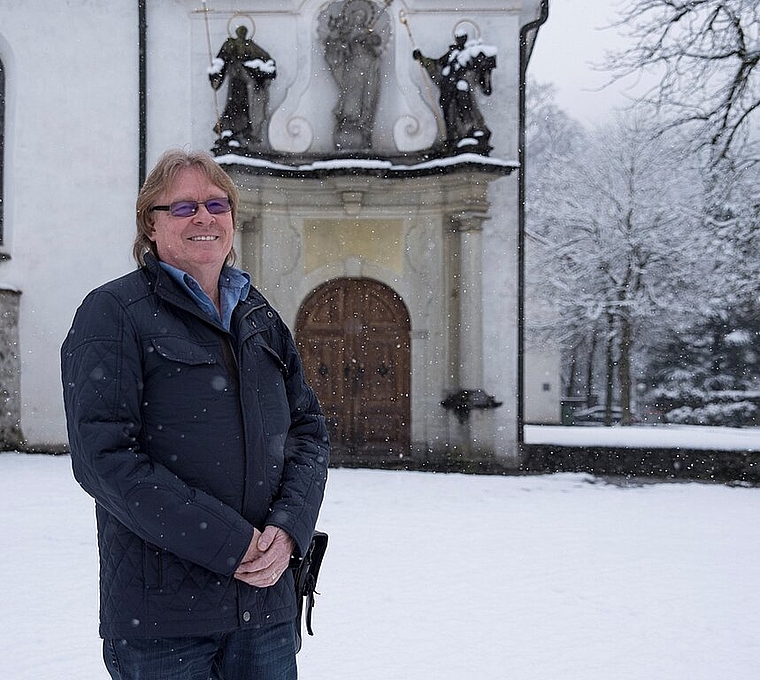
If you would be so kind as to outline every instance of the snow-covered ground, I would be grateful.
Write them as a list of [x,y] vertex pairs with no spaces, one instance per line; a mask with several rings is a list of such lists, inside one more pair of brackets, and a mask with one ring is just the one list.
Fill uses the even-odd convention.
[[[306,637],[299,661],[302,680],[745,680],[760,678],[760,592],[759,489],[695,483],[671,483],[616,486],[586,475],[490,476],[332,469],[320,524],[331,536],[315,611],[316,637]],[[72,480],[68,456],[0,454],[0,582],[3,586],[0,601],[0,677],[15,680],[105,680],[97,634],[97,560],[92,502]]]
[[644,448],[658,448],[727,451],[760,451],[760,428],[735,428],[669,424],[665,425],[660,424],[649,426],[644,425],[628,427],[618,426],[607,427],[593,426],[545,426],[527,425],[524,429],[524,439],[526,444],[549,444],[567,446],[590,446]]

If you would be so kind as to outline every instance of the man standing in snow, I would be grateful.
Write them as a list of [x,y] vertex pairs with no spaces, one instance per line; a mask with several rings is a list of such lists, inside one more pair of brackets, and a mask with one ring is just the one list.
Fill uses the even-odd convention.
[[136,271],[97,288],[84,299],[62,348],[62,376],[73,471],[81,486],[96,499],[101,591],[100,633],[104,640],[104,658],[111,677],[120,680],[293,680],[296,676],[296,599],[290,559],[306,552],[315,526],[327,477],[328,441],[324,418],[313,390],[305,383],[300,360],[289,330],[243,271],[234,268],[233,237],[238,195],[232,181],[208,153],[170,151],[163,155],[141,189],[137,201]]

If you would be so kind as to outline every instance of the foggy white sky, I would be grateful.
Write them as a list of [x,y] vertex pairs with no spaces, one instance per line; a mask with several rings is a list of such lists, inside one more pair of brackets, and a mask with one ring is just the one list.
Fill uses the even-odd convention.
[[620,48],[625,42],[617,30],[604,28],[615,22],[618,17],[617,7],[622,0],[549,0],[549,19],[540,29],[528,70],[528,74],[540,82],[552,82],[558,87],[556,103],[569,114],[584,123],[596,123],[601,121],[611,109],[624,106],[629,102],[628,98],[635,92],[637,83],[632,79],[605,90],[598,91],[609,79],[605,72],[594,69],[593,64],[600,64],[607,51]]

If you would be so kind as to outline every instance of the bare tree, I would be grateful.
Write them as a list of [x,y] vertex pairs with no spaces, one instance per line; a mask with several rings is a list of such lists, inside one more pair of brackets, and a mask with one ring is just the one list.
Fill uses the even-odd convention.
[[619,25],[634,42],[633,48],[611,54],[606,65],[617,79],[637,72],[654,71],[659,82],[649,92],[645,100],[655,104],[664,115],[668,126],[695,125],[693,138],[698,145],[709,149],[712,163],[717,164],[741,152],[745,160],[757,161],[758,113],[760,106],[760,6],[756,0],[629,0],[621,5]]
[[605,405],[609,414],[614,400],[623,408],[623,422],[630,422],[634,377],[631,364],[644,327],[693,308],[694,277],[698,277],[706,258],[695,249],[695,222],[688,209],[697,199],[693,192],[697,185],[686,159],[672,139],[656,136],[651,122],[630,112],[587,136],[585,145],[564,168],[553,167],[555,186],[562,188],[554,195],[545,194],[542,207],[533,214],[542,222],[542,254],[546,259],[535,269],[538,276],[543,273],[544,294],[555,302],[557,313],[553,329],[573,348],[583,343],[587,348],[595,334],[604,353]]
[[559,344],[564,348],[563,395],[602,394],[608,414],[613,403],[620,405],[627,420],[637,380],[641,380],[666,336],[680,337],[682,330],[719,320],[721,328],[733,328],[735,313],[757,299],[760,283],[760,164],[725,162],[704,163],[707,151],[695,151],[680,129],[661,130],[654,110],[649,118],[643,105],[596,129],[585,130],[554,104],[552,85],[528,84],[526,223],[526,335],[539,344]]
[[566,347],[569,360],[562,370],[561,378],[564,396],[579,396],[584,388],[588,399],[593,388],[586,376],[591,367],[589,359],[595,353],[587,345],[587,340],[596,337],[584,318],[579,316],[558,320],[563,314],[553,287],[548,284],[554,262],[549,263],[550,270],[546,269],[546,251],[551,248],[551,240],[555,238],[554,217],[559,211],[557,205],[565,194],[572,190],[572,175],[565,170],[574,164],[576,156],[587,143],[585,129],[554,102],[556,87],[549,83],[539,83],[530,78],[527,89],[526,152],[526,225],[525,260],[526,290],[525,325],[527,345],[534,349]]

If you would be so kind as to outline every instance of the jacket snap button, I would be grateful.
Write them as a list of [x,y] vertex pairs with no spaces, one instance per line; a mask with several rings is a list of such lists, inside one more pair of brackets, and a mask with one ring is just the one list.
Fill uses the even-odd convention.
[[245,611],[244,613],[243,611],[242,617],[244,622],[249,622],[251,617],[251,615],[249,611]]

